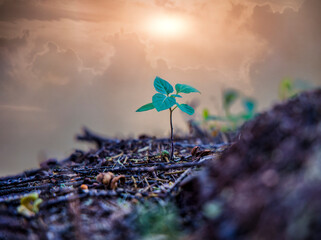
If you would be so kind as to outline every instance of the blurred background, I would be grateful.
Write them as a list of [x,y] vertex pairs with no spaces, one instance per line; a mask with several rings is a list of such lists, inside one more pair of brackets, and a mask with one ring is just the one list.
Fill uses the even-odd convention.
[[[1,161],[0,176],[17,173],[25,169],[38,167],[39,161],[49,157],[61,159],[68,156],[75,148],[84,148],[73,139],[83,126],[110,137],[136,137],[141,133],[158,136],[167,136],[169,132],[168,111],[135,113],[138,107],[150,101],[154,93],[153,82],[155,76],[160,76],[173,84],[178,83],[190,84],[203,93],[184,96],[184,101],[196,106],[196,119],[205,107],[215,114],[222,114],[222,92],[231,87],[257,100],[259,112],[265,110],[278,100],[278,90],[280,82],[285,77],[301,81],[309,85],[320,85],[321,81],[321,1],[317,0],[131,0],[0,0],[0,157]],[[187,131],[186,116],[182,113],[174,111],[174,127],[177,132]]]

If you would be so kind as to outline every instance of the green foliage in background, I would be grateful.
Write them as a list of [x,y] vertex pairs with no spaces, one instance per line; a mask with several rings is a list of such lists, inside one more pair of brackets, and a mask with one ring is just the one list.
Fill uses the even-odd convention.
[[[223,108],[225,115],[223,116],[211,115],[208,109],[203,109],[203,122],[207,122],[211,121],[224,123],[220,128],[220,131],[229,131],[234,130],[246,121],[250,120],[255,116],[256,112],[256,101],[253,99],[243,95],[238,91],[233,89],[229,89],[223,92],[222,101]],[[231,108],[238,100],[242,102],[243,110],[239,113],[232,113]],[[211,125],[210,128],[215,128],[215,126]]]
[[278,91],[280,100],[284,100],[295,97],[298,94],[303,91],[309,90],[315,87],[311,84],[305,81],[299,80],[294,80],[290,78],[285,78],[280,82]]
[[176,208],[174,204],[168,203],[159,204],[147,202],[138,206],[138,210],[137,218],[135,222],[136,223],[136,227],[143,239],[164,239],[172,240],[179,239],[181,236],[179,216]]
[[[243,95],[238,91],[234,89],[229,89],[224,91],[222,97],[222,103],[224,112],[224,116],[211,115],[208,109],[203,109],[203,122],[208,123],[208,122],[221,123],[221,124],[210,124],[210,130],[217,129],[222,132],[234,130],[246,121],[252,119],[256,114],[256,101],[253,99]],[[294,97],[299,93],[303,91],[313,89],[314,87],[312,84],[305,81],[299,80],[294,81],[290,78],[285,78],[280,82],[278,90],[280,100],[285,100]],[[240,113],[232,113],[232,107],[237,101],[241,101],[243,109]],[[218,129],[217,125],[221,125]]]

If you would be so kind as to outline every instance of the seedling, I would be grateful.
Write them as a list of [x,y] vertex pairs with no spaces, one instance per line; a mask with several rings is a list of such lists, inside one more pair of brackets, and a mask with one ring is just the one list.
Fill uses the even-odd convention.
[[309,90],[314,88],[313,84],[310,83],[305,81],[299,80],[293,80],[290,78],[285,78],[280,82],[278,92],[279,90],[279,97],[281,101],[295,97],[298,94],[303,91]]
[[169,109],[170,115],[170,123],[171,135],[170,139],[171,143],[171,150],[170,159],[173,159],[174,151],[173,137],[173,133],[172,114],[175,109],[178,108],[182,111],[190,115],[194,115],[194,109],[190,106],[186,104],[179,104],[176,100],[176,98],[183,98],[179,93],[184,93],[188,94],[189,93],[196,92],[200,93],[201,92],[191,86],[184,84],[176,84],[175,87],[176,92],[177,93],[173,94],[174,90],[171,84],[165,80],[157,76],[154,81],[154,85],[155,89],[158,93],[154,94],[152,98],[152,102],[144,105],[135,111],[140,112],[151,110],[155,108],[158,112]]
[[[205,123],[211,120],[225,122],[226,124],[220,130],[224,132],[225,131],[235,130],[241,124],[251,119],[256,115],[255,110],[256,112],[256,104],[255,100],[250,98],[243,95],[239,92],[233,89],[227,89],[223,94],[223,108],[226,116],[216,116],[210,114],[208,109],[203,109],[203,118]],[[241,100],[243,107],[243,111],[240,113],[231,113],[231,107],[237,100]]]
[[166,150],[164,150],[161,152],[161,156],[164,157],[169,157],[170,155],[168,151]]

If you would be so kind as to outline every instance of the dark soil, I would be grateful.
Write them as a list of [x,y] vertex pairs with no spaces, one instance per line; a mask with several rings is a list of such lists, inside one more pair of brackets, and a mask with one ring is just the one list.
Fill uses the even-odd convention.
[[[220,144],[212,139],[195,137],[189,138],[175,138],[175,159],[171,161],[163,150],[169,150],[170,142],[166,139],[158,139],[142,135],[139,139],[120,140],[104,138],[85,129],[79,140],[95,143],[97,147],[87,152],[78,150],[66,159],[61,161],[50,159],[42,163],[39,169],[30,170],[14,176],[0,178],[0,239],[205,239],[321,239],[321,139],[321,90],[304,93],[289,101],[278,105],[268,112],[263,113],[244,125],[232,144]],[[20,214],[17,210],[21,198],[32,192],[37,192],[43,201],[37,214]],[[154,203],[162,208],[166,202],[176,203],[176,207],[160,217],[148,216],[152,209],[145,208],[145,214],[139,211],[140,206],[152,206],[145,203]],[[180,234],[171,232],[173,223],[170,211],[175,212]],[[164,229],[163,235],[148,235],[151,229]],[[142,226],[142,218],[149,221]],[[167,222],[159,224],[162,220]]]
[[[83,135],[77,136],[78,140],[96,143],[97,148],[86,152],[77,150],[65,160],[61,161],[50,159],[40,164],[40,169],[31,170],[15,176],[0,178],[0,239],[141,239],[140,232],[133,222],[137,217],[135,212],[136,206],[141,203],[150,202],[168,201],[176,195],[181,181],[193,172],[199,170],[206,162],[216,158],[226,148],[227,144],[203,144],[199,138],[175,139],[175,160],[169,160],[169,154],[162,151],[170,146],[169,139],[159,139],[143,136],[138,139],[121,140],[104,138],[85,129]],[[20,204],[20,199],[32,192],[38,192],[43,202],[40,206],[39,213],[32,216],[21,215],[17,212],[17,208]]]
[[[191,220],[203,219],[204,223],[196,231],[191,239],[291,239],[321,239],[321,89],[311,92],[306,92],[287,102],[278,105],[268,112],[261,114],[253,120],[245,124],[235,142],[230,148],[226,150],[218,160],[209,162],[207,168],[196,177],[184,183],[183,190],[178,199],[186,214],[192,212]],[[199,213],[204,211],[204,206],[216,207],[220,210],[215,214],[204,219]]]

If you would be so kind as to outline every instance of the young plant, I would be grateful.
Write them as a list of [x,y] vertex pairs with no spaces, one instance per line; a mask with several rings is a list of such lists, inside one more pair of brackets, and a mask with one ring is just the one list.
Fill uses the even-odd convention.
[[[210,114],[208,109],[203,109],[203,118],[204,122],[212,121],[220,121],[226,123],[220,130],[224,132],[225,131],[229,131],[234,130],[246,121],[252,119],[256,114],[256,104],[255,100],[245,96],[236,90],[232,89],[229,89],[223,92],[223,108],[226,116],[218,116]],[[231,107],[237,100],[241,100],[243,107],[243,111],[239,113],[231,113]]]
[[176,84],[175,87],[176,92],[177,93],[173,94],[174,90],[171,84],[165,80],[157,76],[154,81],[154,85],[155,89],[158,93],[154,94],[152,98],[152,102],[144,105],[136,110],[136,112],[141,112],[151,110],[155,108],[158,112],[169,109],[170,115],[170,123],[171,135],[170,139],[171,143],[171,150],[170,159],[173,159],[174,150],[173,137],[173,133],[172,114],[175,109],[178,108],[182,111],[190,115],[194,115],[194,109],[190,106],[186,104],[179,104],[176,100],[176,98],[183,98],[179,93],[184,93],[188,94],[189,93],[196,92],[200,93],[201,92],[191,86],[184,84]]
[[286,100],[294,97],[298,94],[303,91],[310,90],[314,88],[313,84],[310,83],[306,81],[298,80],[293,80],[290,78],[285,78],[280,82],[278,92],[279,90],[279,97],[281,101]]
[[296,92],[292,79],[288,78],[285,78],[280,82],[279,87],[279,97],[281,100],[285,100],[290,98],[296,95],[297,92]]

